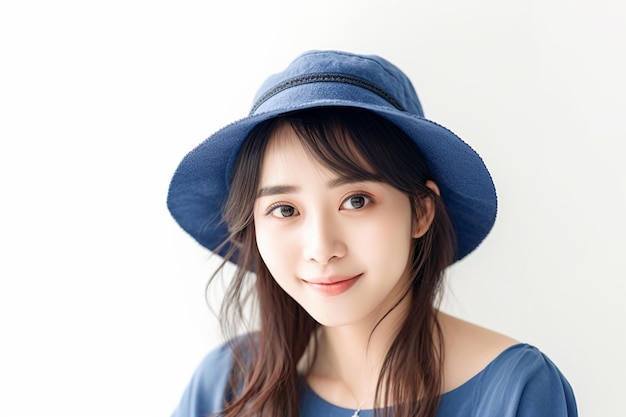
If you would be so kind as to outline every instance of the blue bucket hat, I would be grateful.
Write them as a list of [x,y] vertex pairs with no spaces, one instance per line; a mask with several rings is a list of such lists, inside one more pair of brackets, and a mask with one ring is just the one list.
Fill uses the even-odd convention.
[[222,219],[222,211],[229,192],[233,168],[239,149],[249,133],[257,124],[283,114],[304,109],[334,106],[344,106],[369,110],[389,120],[403,130],[416,144],[426,159],[433,178],[439,188],[457,237],[456,260],[463,258],[477,247],[490,231],[495,221],[497,208],[495,187],[488,171],[480,156],[468,145],[449,130],[425,118],[419,100],[411,82],[401,70],[383,58],[372,55],[360,55],[337,51],[309,51],[299,56],[283,71],[269,77],[258,91],[249,115],[219,130],[185,156],[175,172],[170,184],[167,204],[172,215],[182,228],[202,245],[213,252],[229,235],[227,226]]

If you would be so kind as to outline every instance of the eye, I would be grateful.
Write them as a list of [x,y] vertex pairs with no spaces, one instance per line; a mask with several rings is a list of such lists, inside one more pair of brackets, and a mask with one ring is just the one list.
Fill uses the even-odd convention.
[[362,194],[356,194],[350,196],[343,201],[341,205],[341,209],[354,210],[361,209],[367,205],[372,202],[372,198],[370,196]]
[[298,212],[296,208],[292,206],[284,204],[278,204],[270,207],[266,214],[274,217],[281,218],[286,218],[294,216],[298,214]]

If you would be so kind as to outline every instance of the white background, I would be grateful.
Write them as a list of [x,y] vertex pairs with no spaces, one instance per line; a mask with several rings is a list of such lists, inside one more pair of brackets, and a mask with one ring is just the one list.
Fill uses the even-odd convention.
[[582,416],[626,416],[624,401],[626,290],[626,177],[624,142],[626,135],[626,24],[623,2],[603,0],[465,1],[461,0],[403,1],[346,0],[290,1],[267,0],[204,2],[35,2],[3,1],[0,11],[0,416],[167,416],[174,407],[200,358],[221,339],[204,299],[204,285],[213,265],[206,252],[179,229],[165,208],[168,181],[182,156],[216,129],[246,114],[259,82],[305,50],[330,48],[382,55],[410,74],[428,117],[450,128],[479,151],[492,171],[499,192],[500,210],[495,229],[478,251],[450,270],[445,308],[465,318],[538,346],[557,363],[574,387]]

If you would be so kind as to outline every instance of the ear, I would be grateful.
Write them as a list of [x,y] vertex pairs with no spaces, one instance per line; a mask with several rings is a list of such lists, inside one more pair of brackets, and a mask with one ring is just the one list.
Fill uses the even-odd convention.
[[[413,225],[412,238],[420,238],[427,232],[431,225],[435,215],[435,208],[433,199],[427,196],[424,200],[421,208],[417,210],[415,220]],[[430,180],[427,180],[425,185],[433,192],[440,197],[440,191],[436,183]]]

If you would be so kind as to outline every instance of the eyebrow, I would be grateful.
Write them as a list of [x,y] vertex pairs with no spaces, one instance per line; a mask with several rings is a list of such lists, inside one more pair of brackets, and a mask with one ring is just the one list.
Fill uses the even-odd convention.
[[299,190],[299,187],[287,185],[279,185],[275,186],[264,187],[260,188],[257,193],[257,198],[264,197],[262,196],[267,196],[281,194],[293,193]]
[[[273,195],[293,193],[299,191],[300,187],[291,185],[277,185],[273,186],[264,187],[260,188],[257,193],[257,198]],[[330,188],[335,188],[342,185],[366,182],[371,180],[352,179],[345,177],[338,177],[327,182],[327,186]]]

